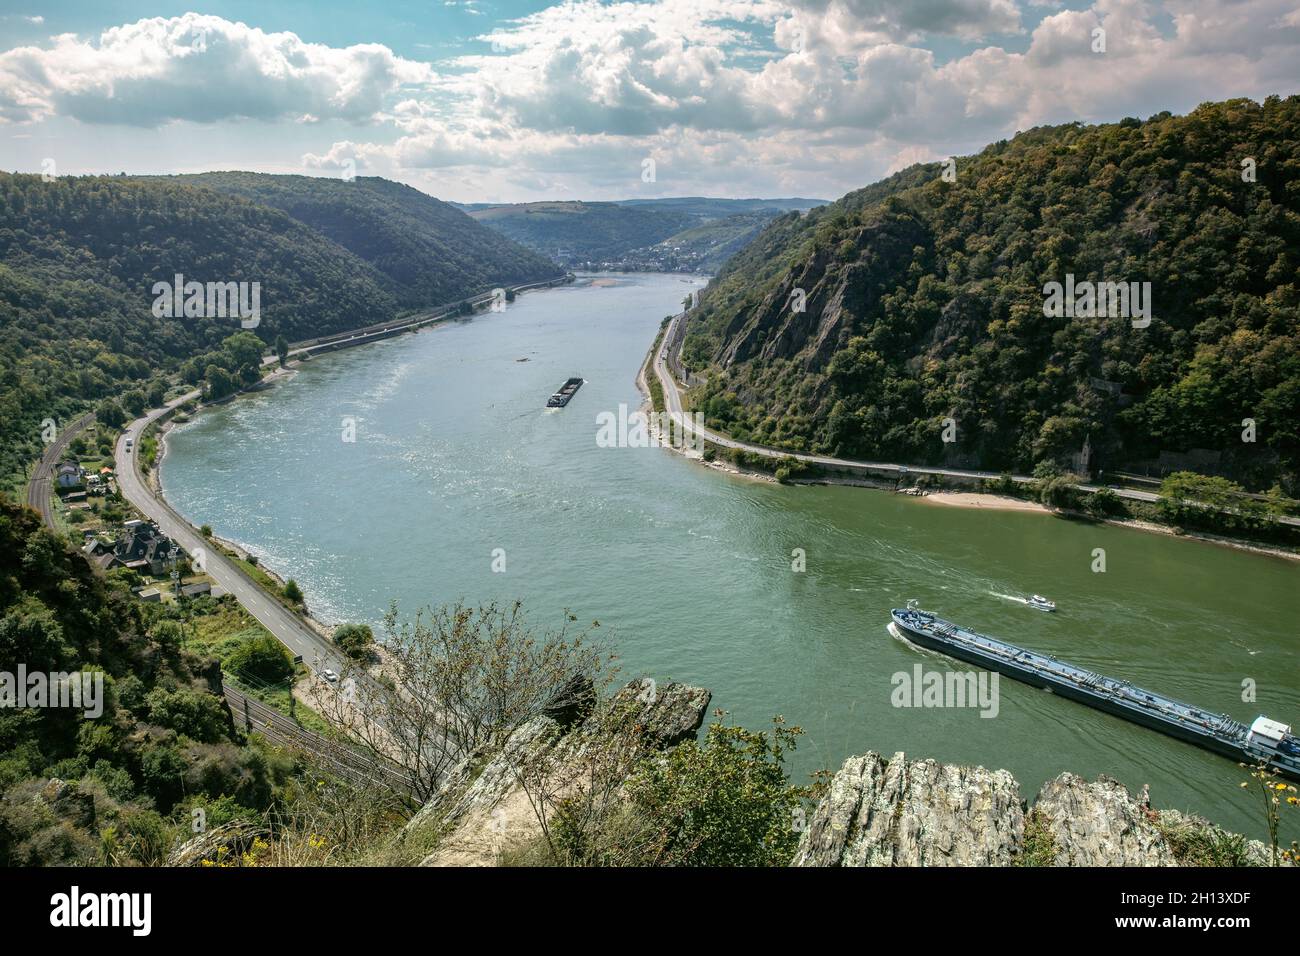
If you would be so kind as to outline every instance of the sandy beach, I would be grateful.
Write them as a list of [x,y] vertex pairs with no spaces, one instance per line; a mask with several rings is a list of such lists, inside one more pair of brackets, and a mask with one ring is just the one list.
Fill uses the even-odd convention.
[[1050,513],[1050,509],[1040,503],[1008,496],[971,492],[960,492],[938,491],[925,494],[921,500],[941,505],[968,508],[981,508],[990,510]]

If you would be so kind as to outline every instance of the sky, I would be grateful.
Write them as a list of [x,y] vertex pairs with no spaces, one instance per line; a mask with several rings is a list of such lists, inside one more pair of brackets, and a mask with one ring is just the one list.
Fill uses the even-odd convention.
[[467,0],[310,0],[175,4],[147,0],[65,0],[57,5],[0,1],[0,170],[57,173],[170,173],[233,169],[326,176],[377,175],[405,182],[441,199],[474,202],[685,196],[836,198],[915,162],[964,155],[1037,125],[1187,112],[1203,101],[1300,93],[1300,0],[1119,0],[1018,2],[1014,0]]

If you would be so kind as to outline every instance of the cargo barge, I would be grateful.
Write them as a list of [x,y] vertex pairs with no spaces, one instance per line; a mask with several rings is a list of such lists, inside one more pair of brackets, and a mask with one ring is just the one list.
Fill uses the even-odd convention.
[[976,633],[918,608],[910,601],[908,608],[891,611],[892,622],[905,639],[932,650],[992,670],[1216,752],[1253,765],[1261,762],[1292,779],[1300,779],[1300,742],[1289,726],[1260,715],[1248,726],[1224,714],[1215,714],[1166,696],[1000,640]]
[[565,407],[584,382],[581,377],[571,377],[547,400],[547,407]]

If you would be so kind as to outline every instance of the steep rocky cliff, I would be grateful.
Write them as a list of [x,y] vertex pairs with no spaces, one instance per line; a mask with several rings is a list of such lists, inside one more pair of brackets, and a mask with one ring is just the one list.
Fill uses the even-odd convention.
[[946,765],[932,760],[908,760],[901,751],[890,758],[872,752],[846,760],[808,822],[794,860],[794,866],[935,866],[1028,865],[1083,866],[1262,865],[1268,862],[1268,848],[1178,811],[1152,809],[1145,794],[1136,799],[1123,785],[1105,775],[1091,782],[1067,771],[1046,783],[1028,807],[1020,800],[1018,783],[1007,771]]
[[[945,165],[920,165],[803,216],[780,217],[718,273],[688,321],[681,361],[701,384],[692,403],[712,427],[738,439],[800,451],[863,459],[975,465],[1026,472],[1043,460],[1066,465],[1088,440],[1093,467],[1140,463],[1166,453],[1192,454],[1261,489],[1300,482],[1300,441],[1290,423],[1300,386],[1295,370],[1300,347],[1294,308],[1300,259],[1300,194],[1280,170],[1295,162],[1300,97],[1205,104],[1183,118],[1166,114],[1108,125],[1040,127]],[[1069,276],[1085,284],[1081,308],[1056,309],[1045,302],[1046,286]],[[1095,283],[1117,283],[1145,300],[1094,309],[1087,301]],[[1278,423],[1244,451],[1237,422],[1255,415]],[[1240,158],[1268,154],[1273,174],[1242,179]],[[954,440],[940,438],[941,422],[950,416],[958,425]]]
[[[1146,788],[1136,797],[1119,782],[1103,775],[1092,782],[1068,771],[1045,783],[1031,802],[1022,799],[1019,783],[1010,772],[872,752],[848,758],[834,775],[806,820],[796,813],[802,832],[791,866],[1084,866],[1269,865],[1270,853],[1264,844],[1226,831],[1199,817],[1152,807]],[[554,806],[574,789],[591,788],[593,769],[611,760],[633,762],[694,739],[706,716],[711,693],[695,686],[638,680],[625,685],[604,705],[582,693],[570,696],[588,703],[541,715],[520,726],[498,750],[469,759],[451,775],[445,788],[405,825],[406,836],[430,838],[421,861],[426,866],[492,866],[537,843],[543,832],[538,819],[538,805]],[[608,715],[621,713],[636,733],[610,744]],[[626,800],[624,777],[616,773],[606,795],[617,805]],[[547,766],[551,790],[546,800],[532,774],[539,765]]]

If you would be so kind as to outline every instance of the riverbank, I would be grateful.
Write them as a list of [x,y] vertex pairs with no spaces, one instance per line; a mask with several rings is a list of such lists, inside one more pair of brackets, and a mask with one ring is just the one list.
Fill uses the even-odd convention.
[[[813,474],[781,475],[782,471],[797,471],[798,459],[783,459],[770,454],[774,473],[745,468],[738,462],[746,458],[763,457],[758,450],[726,449],[706,441],[705,446],[715,453],[702,455],[683,446],[669,445],[673,450],[719,471],[789,484],[814,485],[843,485],[904,493],[925,499],[939,506],[1012,512],[1053,514],[1193,540],[1262,555],[1300,561],[1300,550],[1241,538],[1173,527],[1130,514],[1126,517],[1103,517],[1082,512],[1056,509],[1030,499],[981,491],[954,491],[921,487],[920,481],[933,480],[928,472],[917,469],[918,483],[916,487],[899,487],[909,468],[898,465],[899,476],[892,483],[882,478],[853,478],[821,473],[825,470],[815,465]],[[637,374],[637,385],[646,400],[643,404],[653,404],[649,377],[652,373],[660,389],[673,388],[678,401],[686,406],[675,381],[665,382],[656,362],[663,336],[662,332],[652,345]],[[728,451],[738,461],[724,463],[717,453]],[[791,467],[781,468],[782,461],[792,462]],[[671,371],[665,369],[668,379],[672,379]],[[978,486],[984,483],[982,479],[974,482]]]
[[1037,502],[1007,496],[976,492],[961,492],[933,491],[920,496],[923,501],[933,504],[950,507],[971,508],[1000,511],[1027,512],[1049,514],[1052,510]]
[[[211,533],[205,534],[188,519],[184,519],[192,531],[218,549],[239,566],[238,570],[271,598],[281,604],[311,631],[326,640],[332,642],[333,626],[313,615],[305,601],[299,607],[284,599],[284,590],[288,580],[273,569],[263,564],[259,557],[237,542]],[[155,434],[157,449],[153,467],[142,477],[148,489],[155,497],[179,516],[184,517],[168,500],[161,478],[161,467],[167,452],[167,436],[180,425],[193,422],[200,412],[225,405],[242,395],[263,390],[271,383],[281,381],[291,374],[287,368],[279,368],[260,383],[217,402],[199,406],[192,411],[188,422],[178,423],[170,418],[156,424]]]

